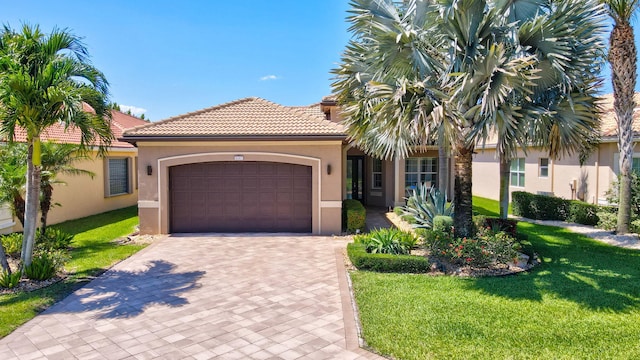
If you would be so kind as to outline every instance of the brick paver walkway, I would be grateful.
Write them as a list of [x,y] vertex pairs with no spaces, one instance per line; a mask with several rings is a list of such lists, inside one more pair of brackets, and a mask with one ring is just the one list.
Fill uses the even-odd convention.
[[326,237],[298,236],[203,236],[165,237],[125,261],[47,310],[0,341],[0,359],[148,359],[152,358],[177,359],[375,359],[380,357],[359,348],[340,249],[346,242]]

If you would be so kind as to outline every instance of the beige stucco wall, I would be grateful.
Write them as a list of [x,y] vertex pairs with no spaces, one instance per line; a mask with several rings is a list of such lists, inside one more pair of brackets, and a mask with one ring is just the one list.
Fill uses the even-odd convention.
[[[58,179],[67,184],[54,184],[52,202],[62,205],[53,207],[48,214],[48,224],[54,224],[125,207],[136,205],[138,198],[135,169],[132,173],[132,193],[108,197],[105,197],[105,174],[104,159],[94,154],[90,159],[80,160],[74,163],[74,167],[95,173],[93,178],[87,175],[77,175],[73,176],[61,174]],[[111,149],[108,153],[108,157],[129,157],[134,165],[137,154],[137,149],[130,149]],[[22,230],[20,222],[15,219],[15,225],[1,229],[4,233]],[[3,222],[4,212],[0,211],[0,226]]]
[[[342,169],[342,141],[246,141],[196,142],[139,142],[139,159],[138,163],[140,228],[142,233],[148,234],[169,233],[168,179],[169,167],[184,164],[201,162],[224,161],[261,161],[289,163],[310,166],[312,170],[312,233],[317,234],[339,234],[341,230],[341,222],[342,178],[340,169]],[[152,176],[146,175],[146,168],[149,164],[153,170]],[[330,175],[327,170],[329,164],[332,170]],[[235,160],[241,155],[243,160]]]
[[[549,160],[549,177],[539,177],[539,158],[549,158],[545,152],[530,148],[526,156],[521,151],[517,157],[525,157],[525,187],[516,187],[510,186],[510,192],[517,191],[526,191],[532,193],[551,193],[555,196],[567,199],[578,199],[591,203],[602,203],[606,192],[616,177],[617,167],[617,143],[602,143],[598,146],[581,167],[578,155],[568,156]],[[495,149],[479,149],[473,159],[473,194],[479,196],[497,200],[499,196],[499,166]],[[636,157],[640,157],[640,146],[636,145]]]

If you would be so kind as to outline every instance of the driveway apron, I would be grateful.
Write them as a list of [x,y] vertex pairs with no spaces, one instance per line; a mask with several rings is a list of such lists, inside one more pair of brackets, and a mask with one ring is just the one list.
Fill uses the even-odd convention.
[[0,341],[0,359],[126,359],[130,358],[201,359],[217,358],[224,359],[374,359],[380,357],[359,348],[340,250],[345,242],[327,237],[302,236],[204,235],[163,237],[147,248],[115,266],[104,274],[36,317]]

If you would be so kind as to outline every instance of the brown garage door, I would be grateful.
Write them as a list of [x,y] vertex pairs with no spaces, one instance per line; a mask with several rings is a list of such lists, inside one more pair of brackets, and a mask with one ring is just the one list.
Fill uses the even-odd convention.
[[191,232],[295,232],[310,233],[312,229],[311,167],[292,164],[265,162],[208,162],[175,166],[170,168],[170,231],[174,233]]

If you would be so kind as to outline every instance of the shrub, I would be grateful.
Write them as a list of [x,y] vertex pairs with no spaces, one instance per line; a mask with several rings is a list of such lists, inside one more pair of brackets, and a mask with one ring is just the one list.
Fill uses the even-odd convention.
[[21,277],[21,273],[17,272],[11,273],[5,270],[1,270],[3,271],[0,271],[0,287],[11,289],[17,286],[19,283]]
[[569,212],[569,201],[557,197],[541,195],[536,195],[524,192],[512,192],[512,210],[515,215],[531,219],[544,220],[566,220]]
[[602,229],[611,231],[616,229],[617,225],[617,212],[615,208],[607,207],[600,207],[600,209],[596,214],[599,220],[597,224],[597,227]]
[[47,228],[44,235],[39,232],[37,233],[36,244],[36,248],[42,250],[46,251],[53,250],[64,250],[68,249],[74,237],[74,235],[69,234],[55,228]]
[[442,244],[439,248],[435,250],[434,255],[441,257],[455,264],[485,267],[493,263],[498,263],[502,264],[510,262],[517,258],[520,247],[516,240],[504,232],[494,232],[490,230],[481,230],[475,238],[453,238],[446,244]]
[[431,228],[435,217],[440,215],[453,217],[454,212],[454,208],[453,204],[447,202],[446,194],[440,192],[438,188],[432,187],[430,188],[424,183],[417,186],[417,188],[412,190],[411,195],[406,198],[407,204],[402,208],[405,214],[410,216],[415,219],[414,227],[421,228]]
[[485,217],[484,227],[491,229],[495,233],[500,232],[504,232],[513,238],[517,238],[517,225],[518,221],[514,219],[505,219],[493,217]]
[[351,199],[343,200],[342,212],[343,224],[343,229],[350,233],[361,232],[365,231],[366,210],[362,204],[357,200]]
[[24,273],[27,278],[34,280],[47,280],[55,276],[58,271],[61,270],[63,265],[69,258],[65,251],[59,250],[54,251],[41,251],[35,252],[31,264],[24,268]]
[[576,223],[580,224],[589,225],[593,226],[598,224],[599,220],[598,214],[598,206],[593,204],[586,203],[581,201],[570,201],[569,212],[567,219],[567,221]]
[[453,218],[450,216],[439,215],[433,218],[433,230],[436,231],[448,233],[452,231],[454,222],[453,223]]
[[[640,176],[637,172],[633,171],[630,175],[631,181],[631,204],[632,216],[640,216]],[[619,182],[620,178],[618,176],[618,179],[612,183],[609,189],[605,194],[607,201],[611,204],[619,204],[618,188],[619,190]]]
[[351,243],[347,245],[347,253],[352,263],[357,269],[362,270],[381,272],[390,273],[388,272],[407,273],[425,273],[430,271],[430,262],[424,257],[420,256],[402,255],[380,254],[374,254],[366,252],[364,244],[356,243]]
[[405,255],[409,254],[411,249],[415,246],[417,239],[413,234],[405,232],[395,228],[384,228],[382,229],[376,229],[368,234],[358,235],[354,238],[355,242],[365,245],[365,250],[369,253],[379,253],[399,255]]
[[5,250],[6,255],[10,256],[14,258],[19,258],[21,253],[23,237],[23,233],[14,233],[5,235],[0,238],[1,243]]

